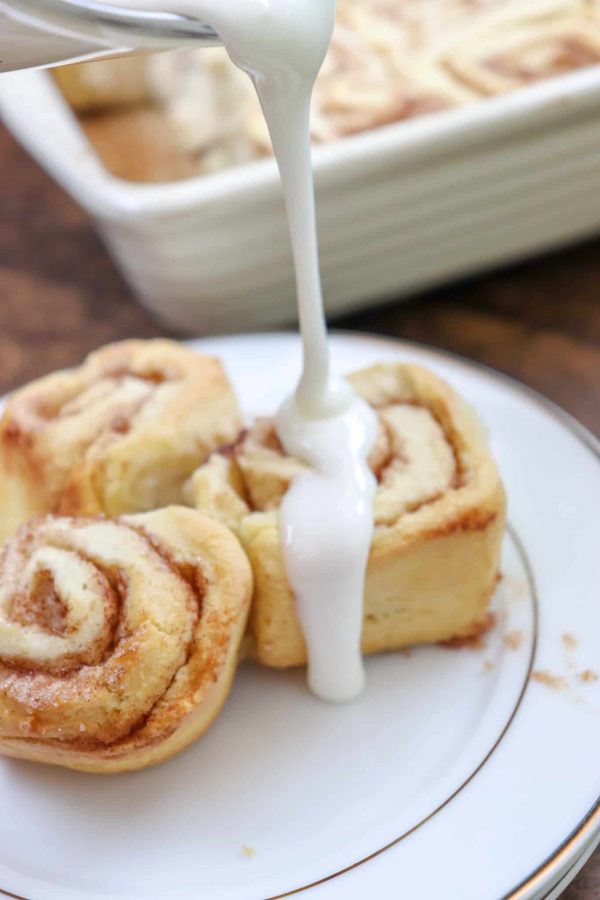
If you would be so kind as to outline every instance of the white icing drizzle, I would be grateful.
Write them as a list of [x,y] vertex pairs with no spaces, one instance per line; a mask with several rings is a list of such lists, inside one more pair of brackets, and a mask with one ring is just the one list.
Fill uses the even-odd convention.
[[216,30],[234,62],[252,76],[268,126],[282,181],[294,259],[303,350],[303,370],[297,390],[282,406],[277,417],[277,432],[286,451],[305,460],[312,468],[295,479],[281,505],[281,537],[288,578],[296,599],[298,614],[307,645],[309,686],[324,700],[343,701],[358,695],[364,686],[364,674],[360,648],[365,573],[372,534],[375,481],[366,460],[377,436],[375,415],[344,381],[332,378],[319,268],[309,123],[310,103],[313,86],[331,40],[335,16],[335,0],[138,0],[140,5],[178,12],[206,21]]
[[295,594],[298,614],[308,651],[308,682],[312,691],[323,699],[337,702],[351,699],[361,693],[364,686],[364,670],[360,646],[362,629],[364,581],[373,528],[373,506],[375,480],[366,459],[376,437],[375,418],[370,407],[352,396],[344,409],[325,418],[310,418],[299,412],[295,395],[281,407],[277,419],[278,433],[287,451],[309,463],[313,468],[296,476],[280,507],[281,536],[288,578]]

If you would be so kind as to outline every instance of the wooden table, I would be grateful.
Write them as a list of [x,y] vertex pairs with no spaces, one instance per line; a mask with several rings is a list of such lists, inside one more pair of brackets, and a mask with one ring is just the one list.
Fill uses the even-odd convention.
[[[131,336],[149,337],[166,333],[134,302],[92,229],[86,216],[27,158],[5,131],[0,128],[0,363],[0,393],[55,368],[78,363],[86,352],[108,341]],[[511,374],[555,400],[596,433],[600,435],[600,242],[595,242],[432,293],[415,302],[392,306],[337,321],[336,325],[413,339],[455,351]],[[598,851],[564,895],[567,900],[598,900],[600,896],[600,855]]]

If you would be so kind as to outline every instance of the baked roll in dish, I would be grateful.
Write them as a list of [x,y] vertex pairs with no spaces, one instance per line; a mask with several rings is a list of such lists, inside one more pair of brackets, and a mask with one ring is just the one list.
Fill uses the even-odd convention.
[[[505,517],[505,494],[482,427],[470,408],[439,378],[414,365],[381,364],[352,375],[348,380],[379,415],[379,436],[369,461],[378,480],[374,509],[375,526],[365,586],[362,651],[372,653],[423,642],[437,642],[476,635],[484,629],[488,618],[488,606],[496,583]],[[281,667],[300,665],[306,661],[305,645],[295,611],[294,598],[287,581],[279,533],[278,508],[293,477],[303,469],[303,463],[284,454],[270,420],[259,421],[224,454],[216,454],[194,474],[188,486],[189,496],[196,506],[236,528],[254,569],[255,589],[250,625],[254,657],[267,666]]]
[[524,23],[519,27],[517,23],[511,28],[470,33],[467,41],[458,44],[444,55],[442,62],[447,71],[471,89],[490,95],[505,93],[540,81],[600,63],[600,23],[589,16],[581,15]]
[[372,47],[366,48],[363,36],[349,30],[345,32],[340,26],[315,87],[311,126],[313,141],[321,143],[340,139],[356,133],[425,115],[452,109],[474,100],[475,96],[464,87],[452,81],[444,70],[423,63],[401,64],[384,54],[377,54]]
[[52,73],[61,92],[71,107],[78,112],[85,113],[95,112],[118,106],[132,105],[155,99],[152,82],[148,74],[148,65],[145,55],[128,56],[80,63],[55,68]]
[[250,602],[252,572],[236,537],[220,524],[182,506],[112,520],[48,517],[24,526],[6,546],[0,564],[0,754],[99,773],[123,772],[159,763],[189,745],[207,729],[224,704],[233,678]]
[[132,107],[120,107],[101,115],[86,115],[81,117],[80,126],[106,168],[115,176],[124,180],[136,182],[166,182],[192,177],[198,173],[198,162],[195,155],[181,152],[177,135],[160,108],[154,105],[140,105]]
[[107,346],[88,357],[81,367],[52,374],[30,384],[12,395],[0,422],[0,541],[13,534],[18,526],[34,516],[47,514],[116,516],[125,512],[140,512],[182,501],[182,484],[215,447],[232,440],[239,431],[241,419],[234,394],[220,362],[166,340],[128,341]]

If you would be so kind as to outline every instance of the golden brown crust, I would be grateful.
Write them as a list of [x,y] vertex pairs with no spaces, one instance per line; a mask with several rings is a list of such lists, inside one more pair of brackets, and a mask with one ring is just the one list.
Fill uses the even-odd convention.
[[[482,428],[471,409],[442,380],[416,365],[382,364],[356,373],[348,378],[356,390],[380,415],[380,436],[370,461],[379,481],[374,507],[375,525],[365,588],[363,652],[371,653],[419,642],[447,640],[475,633],[485,619],[496,579],[505,517],[505,495]],[[188,485],[189,497],[197,507],[236,528],[254,569],[255,591],[250,627],[256,659],[268,666],[285,667],[305,663],[306,653],[292,594],[287,581],[279,537],[278,506],[292,478],[304,464],[285,456],[269,424],[260,420],[226,457],[214,457],[196,472]]]
[[119,514],[146,510],[182,501],[182,485],[191,472],[217,446],[233,439],[242,425],[237,402],[220,362],[203,356],[167,340],[148,341],[127,341],[107,346],[89,356],[80,368],[54,373],[17,391],[10,399],[0,422],[0,540],[7,538],[22,523],[33,516],[54,513],[69,515]]
[[117,772],[145,767],[163,761],[189,744],[208,728],[225,701],[236,667],[250,603],[251,575],[248,561],[231,531],[187,508],[171,507],[154,512],[122,517],[116,521],[49,517],[24,526],[3,552],[0,574],[0,753],[95,772]]

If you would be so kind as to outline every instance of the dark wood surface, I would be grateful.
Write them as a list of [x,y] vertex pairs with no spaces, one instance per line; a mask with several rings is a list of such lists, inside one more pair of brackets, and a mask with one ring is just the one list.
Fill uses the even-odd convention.
[[[110,340],[133,336],[148,337],[166,333],[132,299],[83,213],[31,162],[0,126],[0,393],[58,367],[77,363],[90,350]],[[600,240],[438,291],[407,304],[397,304],[335,322],[339,326],[366,330],[417,340],[460,353],[511,374],[552,398],[596,433],[600,435]],[[600,896],[600,853],[596,854],[564,895],[569,900],[598,900]]]

